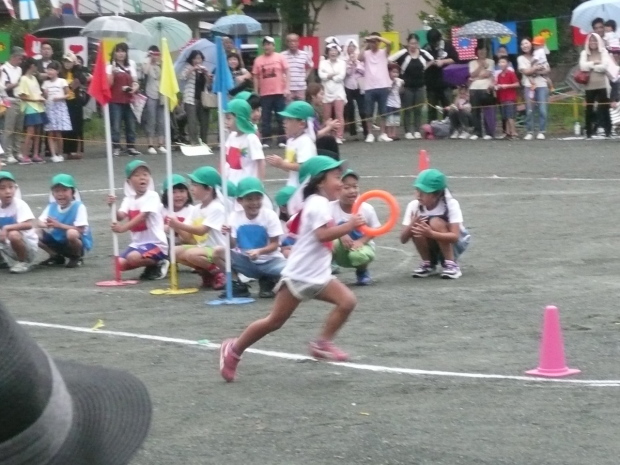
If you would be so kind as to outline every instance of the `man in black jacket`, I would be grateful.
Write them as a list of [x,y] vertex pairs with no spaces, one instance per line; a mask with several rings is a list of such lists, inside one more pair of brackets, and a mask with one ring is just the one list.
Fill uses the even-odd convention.
[[423,49],[431,54],[434,60],[426,70],[425,75],[427,98],[429,106],[428,111],[428,122],[437,119],[437,111],[435,107],[440,106],[442,109],[448,107],[452,101],[452,87],[444,82],[443,75],[443,68],[448,65],[456,63],[459,61],[457,50],[448,42],[443,40],[440,31],[433,28],[428,31],[427,36],[428,43]]

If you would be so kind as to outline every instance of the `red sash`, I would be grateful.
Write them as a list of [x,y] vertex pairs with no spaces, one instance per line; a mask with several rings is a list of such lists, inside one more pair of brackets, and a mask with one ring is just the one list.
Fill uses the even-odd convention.
[[[147,226],[146,221],[142,221],[137,224],[130,229],[131,232],[143,232],[147,230]],[[129,220],[131,221],[141,213],[139,210],[129,210],[128,212]]]

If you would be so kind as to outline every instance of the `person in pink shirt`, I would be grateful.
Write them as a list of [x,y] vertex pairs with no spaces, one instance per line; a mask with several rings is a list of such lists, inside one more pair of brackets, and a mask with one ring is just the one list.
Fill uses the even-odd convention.
[[275,52],[275,40],[267,35],[263,40],[264,54],[256,58],[253,65],[254,87],[256,93],[260,96],[262,109],[261,128],[261,133],[264,139],[263,148],[269,147],[267,141],[271,139],[272,133],[271,129],[272,113],[275,114],[278,126],[278,143],[281,148],[286,147],[286,139],[284,135],[283,118],[278,114],[286,107],[286,100],[290,94],[289,67],[287,59],[280,54]]

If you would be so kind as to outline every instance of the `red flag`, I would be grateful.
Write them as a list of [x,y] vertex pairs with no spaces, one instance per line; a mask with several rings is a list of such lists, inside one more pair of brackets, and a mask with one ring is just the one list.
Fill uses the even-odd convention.
[[104,105],[108,104],[111,98],[111,92],[107,77],[106,68],[106,64],[103,51],[103,42],[100,43],[95,65],[91,82],[89,86],[88,92],[100,105]]
[[13,19],[17,19],[15,11],[13,7],[12,0],[4,0],[5,7],[6,7],[10,15]]
[[576,46],[584,46],[587,37],[587,33],[584,33],[584,31],[577,27],[572,26],[573,45]]

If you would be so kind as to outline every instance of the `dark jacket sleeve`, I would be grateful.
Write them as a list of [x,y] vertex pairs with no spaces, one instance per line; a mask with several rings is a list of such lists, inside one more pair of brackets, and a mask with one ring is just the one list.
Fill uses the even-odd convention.
[[617,82],[611,82],[610,84],[611,86],[610,99],[612,102],[616,102],[620,101],[620,81],[615,81]]
[[460,64],[461,62],[458,53],[456,49],[450,42],[446,41],[444,47],[445,47],[445,51],[447,54],[447,58],[454,60],[455,64]]

